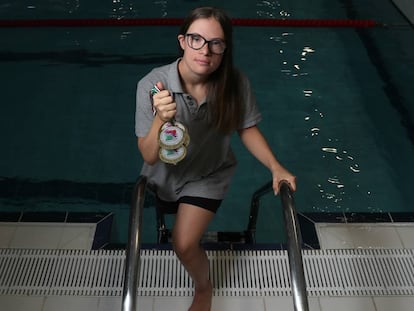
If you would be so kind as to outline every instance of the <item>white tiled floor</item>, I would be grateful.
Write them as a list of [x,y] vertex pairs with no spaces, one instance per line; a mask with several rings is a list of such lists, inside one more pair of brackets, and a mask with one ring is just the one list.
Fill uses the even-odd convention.
[[318,236],[321,248],[326,249],[362,248],[414,248],[414,223],[337,223],[318,223],[316,226]]
[[42,249],[91,249],[97,224],[89,223],[50,223],[32,222],[34,223],[0,222],[0,248],[19,248]]
[[[121,297],[60,297],[0,296],[0,311],[116,311],[121,310]],[[412,311],[414,304],[414,297],[405,297],[322,297],[309,299],[309,311]],[[249,297],[214,297],[213,302],[212,311],[271,311],[281,310],[286,311],[293,310],[293,304],[292,297],[269,297],[265,298]],[[187,311],[189,305],[191,301],[189,297],[174,297],[170,298],[164,297],[143,297],[138,300],[137,310],[142,311]]]
[[393,0],[393,1],[411,22],[412,23],[414,23],[414,3],[410,0]]
[[[369,247],[392,248],[412,248],[414,244],[414,224],[410,223],[398,224],[377,224],[317,224],[317,230],[322,248],[362,248]],[[121,297],[116,297],[51,296],[47,297],[29,296],[9,296],[0,296],[0,311],[116,311],[121,310]],[[414,296],[379,296],[375,297],[309,297],[310,311],[409,311],[414,310]],[[292,297],[214,297],[212,311],[252,311],[293,310],[293,302]],[[139,297],[137,311],[186,311],[191,302],[191,297]],[[17,229],[9,226],[0,226],[0,247],[9,247],[12,241],[18,241]],[[67,234],[59,233],[59,243],[74,246],[76,240],[89,239],[91,232],[86,228],[82,228],[83,238],[73,232]],[[30,235],[25,235],[26,242],[30,245],[30,240],[35,238],[32,230]],[[46,239],[52,237],[46,237],[44,233],[38,233]]]

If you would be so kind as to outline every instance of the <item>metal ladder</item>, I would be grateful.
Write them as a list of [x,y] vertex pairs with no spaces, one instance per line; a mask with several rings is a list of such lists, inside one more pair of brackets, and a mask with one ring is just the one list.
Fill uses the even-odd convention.
[[[127,246],[122,299],[122,311],[131,311],[136,310],[140,262],[141,236],[142,218],[147,182],[145,177],[140,176],[135,186],[131,205],[129,227],[129,237]],[[309,309],[303,265],[300,228],[298,223],[293,195],[287,183],[282,181],[280,185],[280,194],[283,210],[284,220],[287,233],[287,242],[292,292],[294,307],[294,311],[308,311]],[[238,237],[234,232],[230,235],[239,239],[241,238],[248,243],[253,243],[256,226],[256,222],[258,214],[260,197],[272,190],[272,182],[269,182],[254,193],[252,200],[248,228],[244,233],[240,233]],[[158,239],[159,243],[167,243],[169,236],[169,230],[166,228],[163,214],[157,211]]]

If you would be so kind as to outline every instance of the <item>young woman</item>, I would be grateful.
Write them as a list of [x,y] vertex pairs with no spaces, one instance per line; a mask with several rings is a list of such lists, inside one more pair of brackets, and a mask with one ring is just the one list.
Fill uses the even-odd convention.
[[[233,66],[232,26],[229,18],[220,8],[202,7],[193,10],[184,21],[178,36],[178,40],[183,56],[173,63],[153,70],[139,81],[137,89],[136,120],[136,134],[138,138],[138,147],[144,160],[142,175],[147,176],[148,183],[156,189],[157,203],[160,207],[177,210],[173,233],[173,247],[178,257],[194,281],[195,294],[189,311],[207,311],[211,310],[212,292],[212,285],[209,279],[209,263],[205,252],[200,245],[200,240],[208,225],[214,216],[227,190],[236,166],[236,161],[230,146],[230,137],[233,132],[237,131],[243,143],[252,154],[269,169],[273,177],[273,189],[277,194],[280,181],[285,180],[289,182],[292,189],[296,190],[295,177],[278,162],[256,125],[262,119],[258,109],[247,78]],[[162,152],[165,146],[160,147],[160,134],[166,127],[175,130],[182,131],[183,136],[189,135],[190,139],[166,153],[180,152],[177,160],[170,161]]]

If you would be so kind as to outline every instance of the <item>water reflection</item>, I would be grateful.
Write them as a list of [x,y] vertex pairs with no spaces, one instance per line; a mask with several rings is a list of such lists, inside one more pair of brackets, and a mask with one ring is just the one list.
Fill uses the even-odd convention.
[[127,17],[131,17],[135,16],[136,12],[136,10],[133,3],[130,1],[116,0],[112,0],[112,11],[110,15],[110,17],[118,19],[121,19]]
[[[313,206],[315,210],[331,212],[336,209],[347,211],[356,207],[348,204],[358,196],[366,197],[371,197],[371,191],[361,191],[358,176],[362,174],[362,169],[356,156],[348,150],[353,147],[345,144],[347,140],[346,129],[339,129],[344,136],[335,132],[339,123],[332,118],[341,120],[342,116],[338,115],[338,111],[330,110],[332,105],[327,103],[324,96],[320,92],[320,87],[315,88],[312,80],[305,80],[306,84],[301,83],[302,87],[300,91],[305,99],[297,102],[304,105],[304,110],[312,108],[311,112],[304,116],[304,121],[309,123],[308,130],[305,134],[305,139],[312,139],[312,148],[307,151],[313,153],[309,158],[321,160],[314,160],[311,165],[319,168],[315,175],[315,181],[321,200]],[[304,62],[319,61],[316,47],[311,44],[302,45],[299,51],[291,48],[293,44],[298,44],[296,34],[291,32],[284,32],[279,35],[275,35],[269,38],[277,45],[281,61],[280,72],[290,78],[298,78],[313,74],[307,70],[314,67]],[[365,207],[369,210],[373,210],[370,200]],[[338,137],[329,137],[334,135]]]
[[76,12],[80,7],[80,0],[71,0],[63,1],[59,0],[55,0],[47,3],[41,3],[40,2],[38,6],[31,4],[27,5],[26,8],[28,10],[53,10],[56,12],[62,12],[72,14]]
[[284,9],[282,7],[279,1],[259,1],[257,4],[258,9],[256,13],[258,17],[274,18],[278,18],[282,17],[283,18],[290,17],[291,13]]
[[[307,76],[309,72],[303,71],[302,64],[307,60],[306,56],[311,53],[315,53],[315,49],[308,46],[304,46],[301,51],[299,55],[300,55],[300,59],[293,61],[288,61],[286,58],[291,56],[291,53],[287,53],[281,63],[282,64],[281,68],[281,72],[289,76],[296,77]],[[284,32],[278,36],[271,36],[269,39],[279,45],[287,45],[289,42],[289,38],[295,35],[291,32]],[[305,96],[312,96],[312,90],[304,90]],[[281,54],[285,54],[285,49],[287,48],[280,47],[278,51],[280,55]]]

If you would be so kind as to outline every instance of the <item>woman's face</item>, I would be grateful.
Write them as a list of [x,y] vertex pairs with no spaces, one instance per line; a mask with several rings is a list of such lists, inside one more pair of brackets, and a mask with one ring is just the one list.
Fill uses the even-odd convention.
[[[196,50],[190,47],[188,43],[188,36],[183,35],[179,35],[178,38],[180,45],[184,52],[183,59],[188,71],[189,70],[194,74],[204,76],[211,74],[220,66],[223,56],[222,54],[216,54],[211,51],[207,43],[200,49]],[[220,42],[219,40],[225,41],[224,33],[220,24],[215,18],[202,18],[194,21],[188,29],[187,34],[191,34],[200,35],[195,37],[198,40],[203,40],[203,38],[208,41],[218,39],[216,42]]]

